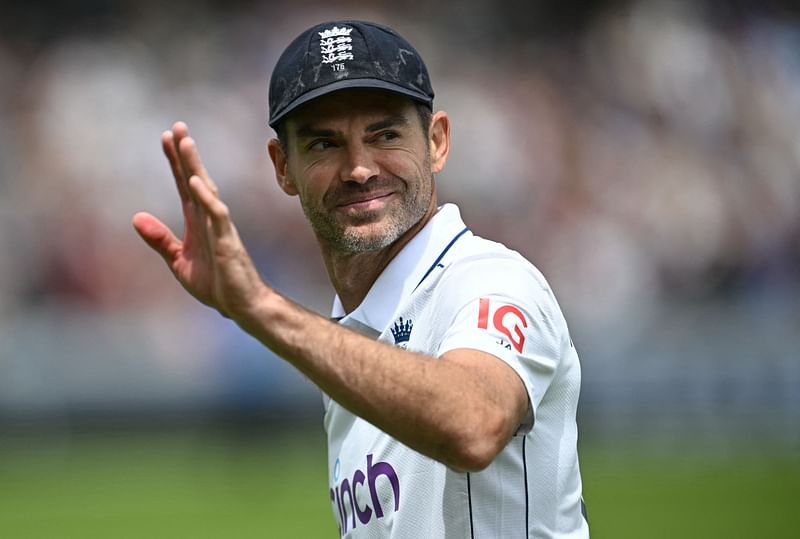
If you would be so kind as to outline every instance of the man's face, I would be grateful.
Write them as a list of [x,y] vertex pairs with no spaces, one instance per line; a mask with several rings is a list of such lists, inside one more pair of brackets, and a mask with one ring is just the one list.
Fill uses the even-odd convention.
[[309,103],[286,118],[286,172],[283,187],[289,194],[298,194],[304,211],[320,241],[335,252],[353,254],[382,249],[393,243],[428,213],[435,210],[436,201],[427,126],[423,127],[415,106],[410,99],[383,91],[358,89],[335,92]]

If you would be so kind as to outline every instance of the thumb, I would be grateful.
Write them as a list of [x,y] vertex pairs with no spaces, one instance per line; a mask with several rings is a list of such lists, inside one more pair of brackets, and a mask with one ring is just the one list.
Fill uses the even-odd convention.
[[169,228],[153,215],[145,212],[139,212],[134,215],[132,221],[133,227],[143,240],[154,250],[171,266],[176,255],[182,246],[182,242],[177,238]]

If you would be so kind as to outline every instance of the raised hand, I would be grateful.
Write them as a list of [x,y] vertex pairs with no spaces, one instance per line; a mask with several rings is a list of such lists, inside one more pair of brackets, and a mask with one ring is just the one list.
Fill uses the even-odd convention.
[[163,133],[161,138],[163,150],[170,165],[181,201],[184,217],[184,232],[182,241],[155,216],[142,211],[133,216],[133,226],[146,243],[163,257],[171,271],[184,288],[201,302],[219,310],[223,315],[236,319],[248,316],[262,293],[268,290],[247,252],[230,217],[229,209],[220,198],[218,190],[201,161],[195,141],[189,136],[187,125],[177,121],[170,130]]

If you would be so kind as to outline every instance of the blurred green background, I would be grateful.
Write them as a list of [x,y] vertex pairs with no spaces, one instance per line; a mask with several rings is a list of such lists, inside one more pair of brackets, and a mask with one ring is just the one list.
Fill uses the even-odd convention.
[[607,0],[429,2],[234,0],[5,2],[0,20],[0,538],[336,537],[328,496],[320,397],[316,388],[223,318],[191,301],[131,230],[130,217],[138,210],[152,211],[179,230],[181,219],[177,196],[159,145],[159,134],[179,118],[187,122],[254,259],[268,282],[310,308],[327,315],[333,294],[298,203],[278,190],[265,150],[267,80],[278,55],[290,40],[312,23],[335,18],[368,18],[398,28],[426,58],[439,107],[451,115],[454,143],[446,170],[436,178],[440,201],[458,203],[471,230],[521,251],[544,272],[556,292],[580,355],[583,375],[579,420],[584,492],[594,538],[729,538],[796,537],[800,526],[796,502],[800,495],[800,11],[796,2]]
[[[327,497],[324,440],[321,435],[283,430],[244,440],[205,433],[84,436],[56,443],[16,442],[0,448],[0,531],[3,537],[26,538],[141,538],[193,537],[197,538],[334,537],[338,535]],[[800,519],[795,507],[800,491],[800,462],[795,456],[767,451],[738,449],[735,453],[706,453],[690,447],[668,453],[644,451],[623,443],[612,448],[582,443],[581,462],[593,538],[731,538],[796,537]]]

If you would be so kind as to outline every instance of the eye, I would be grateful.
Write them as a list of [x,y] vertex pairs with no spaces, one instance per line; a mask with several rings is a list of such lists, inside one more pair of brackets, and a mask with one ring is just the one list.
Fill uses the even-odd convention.
[[384,131],[377,135],[378,136],[374,139],[378,141],[385,142],[392,141],[400,138],[400,134],[395,131]]
[[309,151],[321,151],[327,149],[332,148],[336,146],[332,140],[328,139],[319,139],[314,141],[307,147]]

